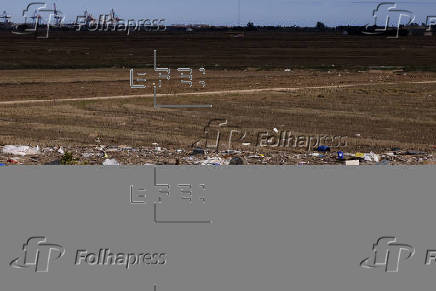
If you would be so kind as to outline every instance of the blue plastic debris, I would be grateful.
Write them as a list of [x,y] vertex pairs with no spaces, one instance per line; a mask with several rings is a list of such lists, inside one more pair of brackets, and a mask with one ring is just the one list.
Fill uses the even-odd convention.
[[6,164],[0,163],[0,167],[3,166],[8,166]]
[[338,159],[343,160],[344,158],[344,152],[343,151],[339,151],[337,152],[338,156]]
[[199,148],[195,148],[191,154],[192,155],[204,155],[205,153],[205,151],[203,149]]
[[318,147],[317,150],[317,151],[322,152],[330,152],[330,147],[323,145],[322,145]]

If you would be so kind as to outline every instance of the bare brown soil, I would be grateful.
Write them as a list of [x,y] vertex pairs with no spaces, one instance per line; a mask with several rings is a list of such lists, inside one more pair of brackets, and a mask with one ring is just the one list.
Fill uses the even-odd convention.
[[434,55],[436,47],[436,37],[413,36],[401,37],[397,39],[388,39],[384,36],[343,35],[331,33],[262,32],[245,32],[245,38],[236,38],[225,32],[194,32],[190,33],[176,32],[141,32],[127,37],[124,33],[102,32],[52,32],[49,39],[35,39],[31,36],[22,36],[14,35],[9,32],[0,32],[0,69],[47,68],[62,68],[139,67],[150,66],[153,62],[153,50],[158,49],[160,62],[173,66],[205,66],[209,68],[280,68],[284,67],[327,68],[333,65],[346,69],[373,66],[401,66],[435,70],[436,62]]

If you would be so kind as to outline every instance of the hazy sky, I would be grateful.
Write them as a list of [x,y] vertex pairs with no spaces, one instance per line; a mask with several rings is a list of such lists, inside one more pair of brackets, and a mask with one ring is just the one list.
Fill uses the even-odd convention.
[[[119,17],[126,19],[132,18],[136,19],[149,18],[165,18],[168,24],[183,24],[204,23],[216,25],[233,25],[238,24],[238,0],[108,0],[56,0],[56,4],[66,17],[67,22],[73,20],[86,9],[95,16],[108,13],[110,9],[114,8]],[[379,1],[325,0],[316,1],[310,0],[241,0],[241,25],[251,21],[258,25],[290,25],[313,26],[317,21],[321,21],[331,26],[348,24],[353,25],[363,25],[372,22],[372,11],[377,5]],[[423,0],[419,1],[397,1],[398,8],[412,10],[417,16],[416,22],[425,22],[426,15],[436,15],[436,0]],[[14,21],[22,21],[21,12],[31,1],[23,0],[0,0],[0,14],[4,9],[12,16]],[[40,0],[32,0],[39,2],[45,2]],[[54,3],[51,0],[47,3]]]

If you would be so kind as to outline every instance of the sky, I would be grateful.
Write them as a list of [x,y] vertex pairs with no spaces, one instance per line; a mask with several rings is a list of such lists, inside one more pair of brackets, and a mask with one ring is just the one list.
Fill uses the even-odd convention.
[[[318,20],[329,26],[346,25],[363,25],[374,22],[372,12],[380,2],[367,0],[323,0],[319,1],[307,0],[117,0],[54,0],[47,1],[51,8],[53,2],[56,2],[57,7],[66,17],[66,22],[71,22],[86,9],[96,17],[101,14],[108,14],[112,7],[120,18],[127,19],[166,18],[166,24],[199,24],[222,25],[235,25],[239,24],[238,1],[240,1],[240,24],[245,25],[250,21],[257,25],[314,26]],[[419,1],[396,1],[398,9],[405,9],[413,11],[416,16],[416,23],[426,22],[426,17],[436,15],[436,0],[421,0]],[[0,14],[4,9],[12,18],[17,23],[23,20],[22,11],[30,2],[44,2],[44,0],[0,0]]]

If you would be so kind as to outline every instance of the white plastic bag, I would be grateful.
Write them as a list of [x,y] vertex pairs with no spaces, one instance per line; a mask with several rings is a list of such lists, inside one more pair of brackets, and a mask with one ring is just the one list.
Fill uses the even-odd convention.
[[34,148],[27,146],[6,145],[5,145],[3,148],[3,153],[8,154],[23,156],[28,155],[36,155],[40,153],[40,151],[39,146],[38,146]]

